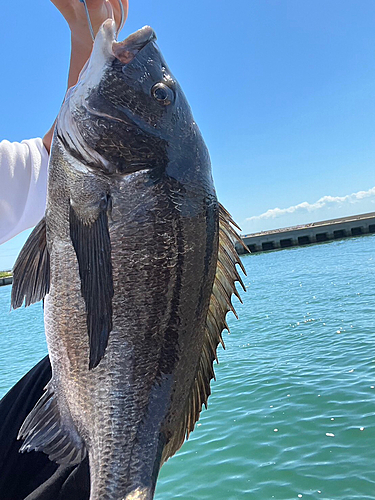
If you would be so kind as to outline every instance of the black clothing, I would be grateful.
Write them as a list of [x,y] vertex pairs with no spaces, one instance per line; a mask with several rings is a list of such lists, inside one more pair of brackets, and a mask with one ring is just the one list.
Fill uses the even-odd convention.
[[18,453],[23,441],[17,441],[17,434],[24,420],[43,393],[44,388],[51,378],[51,368],[48,355],[46,356],[19,381],[3,398],[0,402],[0,500],[88,500],[90,488],[88,458],[77,466],[60,466],[50,461],[45,453],[40,452]]

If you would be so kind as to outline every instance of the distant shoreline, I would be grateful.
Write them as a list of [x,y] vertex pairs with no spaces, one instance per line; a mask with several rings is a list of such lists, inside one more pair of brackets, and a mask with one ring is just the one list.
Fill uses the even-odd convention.
[[13,276],[11,271],[0,271],[0,286],[3,286],[12,284],[13,280]]

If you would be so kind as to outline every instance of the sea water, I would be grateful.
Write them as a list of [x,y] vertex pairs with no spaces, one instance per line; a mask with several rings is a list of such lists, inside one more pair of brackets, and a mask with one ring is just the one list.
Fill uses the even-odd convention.
[[[207,410],[203,411],[194,431],[178,453],[163,466],[157,484],[155,500],[234,500],[307,499],[334,500],[375,499],[375,235],[242,257],[248,274],[245,281],[248,291],[242,294],[244,304],[235,304],[240,320],[228,315],[231,335],[224,335],[226,351],[219,348],[219,364],[215,368],[217,381],[212,383],[212,392]],[[46,353],[43,330],[42,309],[40,304],[9,313],[10,287],[2,287],[0,291],[0,391],[2,395]]]

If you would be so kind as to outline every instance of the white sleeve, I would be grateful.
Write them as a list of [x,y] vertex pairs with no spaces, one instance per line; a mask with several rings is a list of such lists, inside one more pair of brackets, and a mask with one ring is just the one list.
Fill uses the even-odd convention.
[[44,215],[46,203],[47,181],[48,153],[40,137],[35,139],[25,140],[20,143],[12,143],[5,140],[0,142],[0,244],[6,241],[24,230],[36,225]]

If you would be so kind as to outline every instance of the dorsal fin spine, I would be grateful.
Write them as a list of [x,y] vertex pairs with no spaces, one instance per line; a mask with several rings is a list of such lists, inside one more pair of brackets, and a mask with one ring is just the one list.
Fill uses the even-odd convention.
[[230,310],[237,316],[231,301],[232,294],[239,296],[235,283],[237,280],[245,291],[245,286],[235,267],[238,264],[246,276],[245,269],[237,253],[235,245],[242,244],[242,240],[233,228],[233,226],[239,229],[225,209],[219,204],[219,244],[217,258],[217,267],[204,328],[204,339],[200,357],[197,366],[197,372],[192,384],[191,389],[186,401],[184,411],[182,412],[180,425],[163,450],[162,463],[176,452],[193,429],[203,405],[207,406],[207,400],[211,392],[210,385],[211,378],[215,378],[213,366],[213,362],[217,359],[217,347],[220,342],[225,347],[221,333],[224,328],[229,329],[226,320],[226,315]]

